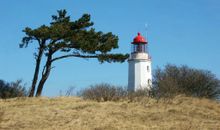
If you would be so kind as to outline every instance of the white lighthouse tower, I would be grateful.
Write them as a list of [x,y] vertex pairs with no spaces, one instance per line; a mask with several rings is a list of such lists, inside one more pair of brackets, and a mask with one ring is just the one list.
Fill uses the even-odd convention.
[[148,43],[146,39],[139,33],[138,32],[138,36],[136,36],[131,44],[132,51],[128,60],[129,66],[128,86],[128,91],[135,91],[141,89],[151,89],[152,85],[152,80],[151,63],[151,59],[149,55],[147,47]]

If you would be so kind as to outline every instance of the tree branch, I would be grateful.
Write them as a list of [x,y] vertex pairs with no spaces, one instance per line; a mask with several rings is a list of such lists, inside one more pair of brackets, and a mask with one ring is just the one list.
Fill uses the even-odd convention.
[[42,73],[42,77],[44,75],[46,67],[46,64],[43,68]]
[[57,60],[65,58],[74,57],[87,58],[96,58],[99,56],[97,55],[87,55],[73,54],[68,54],[70,55],[66,55],[58,57],[52,59],[51,62],[53,62]]

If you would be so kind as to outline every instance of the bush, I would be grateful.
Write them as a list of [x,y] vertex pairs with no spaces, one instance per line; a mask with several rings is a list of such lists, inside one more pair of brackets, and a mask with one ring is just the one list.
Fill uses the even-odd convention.
[[124,99],[131,101],[138,101],[143,98],[146,97],[151,97],[159,99],[160,98],[171,98],[178,95],[181,95],[197,97],[203,97],[208,98],[215,99],[219,98],[220,94],[220,80],[216,78],[216,76],[209,71],[190,68],[187,66],[180,66],[180,67],[173,65],[167,64],[163,70],[159,68],[155,70],[153,82],[153,86],[151,90],[140,90],[133,92],[128,92],[127,89],[108,84],[100,84],[92,86],[83,90],[80,95],[85,99],[87,99],[99,101],[116,101]]
[[177,67],[178,66],[167,64],[169,65],[166,65],[164,70],[159,69],[159,68],[155,70],[154,77],[153,85],[154,89],[153,90],[154,96],[159,97],[171,97],[175,96],[179,94],[183,94],[187,96],[201,97],[210,98],[217,98],[220,94],[220,82],[210,71],[194,69],[187,66],[183,66]]
[[87,99],[99,101],[117,101],[127,96],[127,90],[122,87],[117,87],[109,84],[103,83],[104,84],[93,85],[95,86],[90,86],[90,87],[83,90],[82,91],[80,94],[80,96],[81,96],[85,99]]
[[20,80],[15,81],[15,82],[8,83],[4,82],[6,81],[0,80],[0,98],[6,99],[7,98],[20,97],[27,96],[27,92],[24,86],[20,84],[23,82]]
[[133,101],[139,101],[141,98],[146,97],[152,96],[151,91],[147,90],[140,90],[133,92],[128,92],[126,88],[121,87],[108,84],[104,83],[103,84],[93,85],[88,88],[85,89],[80,92],[82,93],[78,94],[83,97],[85,99],[93,100],[98,101],[112,101],[127,100],[132,102]]

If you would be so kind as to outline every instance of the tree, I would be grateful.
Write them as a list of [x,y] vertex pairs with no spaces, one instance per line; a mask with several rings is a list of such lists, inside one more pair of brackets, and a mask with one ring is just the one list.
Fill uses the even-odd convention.
[[74,57],[83,58],[97,58],[100,63],[107,62],[124,62],[128,58],[129,54],[114,54],[108,53],[113,49],[118,48],[118,37],[114,35],[110,32],[106,33],[100,31],[96,31],[93,27],[92,29],[93,24],[90,20],[90,14],[85,14],[77,20],[71,22],[70,16],[67,16],[66,10],[58,10],[58,15],[52,15],[52,21],[49,26],[43,25],[35,29],[27,27],[22,31],[27,35],[22,39],[22,44],[20,44],[20,47],[26,47],[33,41],[37,41],[38,45],[38,51],[35,55],[36,64],[33,78],[32,85],[29,97],[33,96],[35,92],[36,85],[38,81],[42,57],[45,56],[46,58],[46,62],[42,70],[42,74],[38,84],[36,96],[40,96],[42,92],[43,87],[50,74],[52,68],[52,64],[56,61],[66,58]]
[[174,96],[178,94],[184,94],[188,96],[202,97],[211,98],[217,98],[220,94],[220,80],[216,78],[214,74],[213,75],[210,71],[204,70],[194,69],[184,65],[179,67],[177,66],[169,64],[165,66],[164,70],[163,70],[159,68],[155,70],[153,85],[154,85],[155,92],[154,92],[157,96],[162,97],[169,97]]

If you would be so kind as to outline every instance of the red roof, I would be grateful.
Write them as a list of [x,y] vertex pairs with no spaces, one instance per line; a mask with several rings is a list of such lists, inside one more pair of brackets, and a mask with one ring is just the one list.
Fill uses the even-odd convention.
[[137,44],[142,43],[147,44],[147,40],[144,40],[146,39],[142,36],[140,35],[142,34],[138,33],[138,37],[137,35],[133,40],[132,44]]

